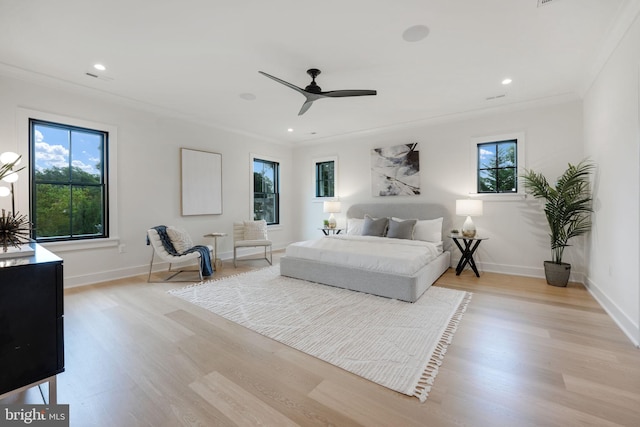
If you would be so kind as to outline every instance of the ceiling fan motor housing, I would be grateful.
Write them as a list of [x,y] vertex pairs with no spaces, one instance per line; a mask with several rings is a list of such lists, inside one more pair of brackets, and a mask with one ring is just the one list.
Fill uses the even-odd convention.
[[307,70],[307,74],[308,74],[312,77],[312,81],[309,85],[305,87],[305,90],[310,92],[313,93],[319,94],[321,91],[321,87],[316,84],[315,79],[321,72],[319,69],[312,68]]

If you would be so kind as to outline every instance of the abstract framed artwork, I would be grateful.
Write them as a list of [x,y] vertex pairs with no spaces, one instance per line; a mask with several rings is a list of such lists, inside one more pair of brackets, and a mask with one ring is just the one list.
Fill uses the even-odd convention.
[[371,150],[371,162],[372,196],[381,196],[420,195],[420,181],[419,152],[418,143],[416,142]]

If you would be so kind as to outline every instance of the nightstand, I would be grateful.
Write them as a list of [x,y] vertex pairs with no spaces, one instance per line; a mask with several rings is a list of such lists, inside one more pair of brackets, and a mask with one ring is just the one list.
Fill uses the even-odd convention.
[[[480,276],[473,258],[473,255],[483,240],[487,240],[487,237],[466,237],[460,234],[456,235],[453,234],[449,236],[454,242],[461,252],[461,257],[456,269],[456,275],[460,275],[466,265],[469,264],[476,276],[480,278]],[[459,242],[460,240],[463,242],[464,246]]]
[[327,236],[331,234],[334,235],[339,234],[345,229],[339,228],[319,228],[319,230],[321,230],[325,236]]

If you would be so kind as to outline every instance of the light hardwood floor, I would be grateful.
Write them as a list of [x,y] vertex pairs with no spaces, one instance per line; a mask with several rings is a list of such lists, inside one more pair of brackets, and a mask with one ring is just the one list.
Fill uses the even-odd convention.
[[[166,291],[186,284],[147,284],[145,276],[68,290],[65,294],[65,338],[66,372],[58,376],[58,401],[70,405],[71,426],[396,426],[640,426],[640,350],[636,349],[581,285],[573,284],[566,288],[554,288],[539,279],[485,273],[478,279],[468,270],[459,277],[450,269],[435,285],[474,292],[474,296],[447,353],[427,403],[396,393],[252,332],[200,308],[168,295]],[[216,278],[267,266],[264,261],[242,262],[236,270],[228,260]],[[1,403],[40,400],[39,392],[32,390]]]

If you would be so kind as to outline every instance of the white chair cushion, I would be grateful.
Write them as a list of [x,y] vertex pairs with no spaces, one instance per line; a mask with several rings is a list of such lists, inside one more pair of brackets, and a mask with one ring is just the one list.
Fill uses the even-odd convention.
[[265,220],[259,220],[257,221],[244,221],[244,240],[267,240],[267,224]]
[[184,231],[179,229],[172,226],[168,226],[166,231],[174,247],[178,253],[182,253],[194,246],[194,244],[190,236]]

